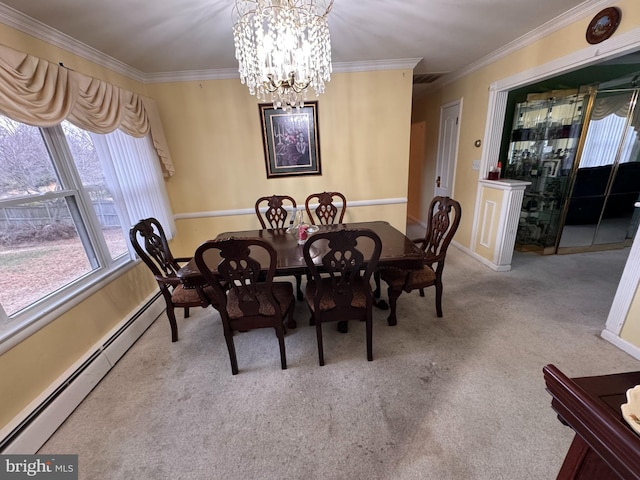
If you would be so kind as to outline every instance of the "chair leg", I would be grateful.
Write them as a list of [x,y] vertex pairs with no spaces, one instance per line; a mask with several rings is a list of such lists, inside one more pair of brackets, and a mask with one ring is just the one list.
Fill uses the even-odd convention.
[[309,319],[309,326],[314,326],[315,324],[315,320],[314,313],[311,307],[309,307],[310,318]]
[[366,333],[367,355],[367,361],[373,361],[372,346],[372,313],[370,310],[367,314],[366,323]]
[[442,298],[443,288],[442,281],[438,279],[437,279],[435,284],[436,290],[436,307],[437,317],[441,317],[443,316],[442,309]]
[[419,291],[421,297],[424,297],[425,296],[424,289],[422,288],[420,288]]
[[281,366],[282,370],[287,369],[286,356],[285,348],[284,337],[285,330],[283,325],[278,325],[280,326],[275,327],[276,333],[278,339],[280,351],[281,362]]
[[398,297],[402,294],[402,290],[393,290],[390,286],[388,289],[388,294],[390,309],[390,314],[388,317],[387,322],[389,326],[395,326],[397,323],[396,313],[397,301]]
[[381,295],[381,288],[380,273],[379,269],[374,272],[374,275],[375,289],[373,293],[374,298],[378,299]]
[[171,331],[172,343],[178,341],[178,329],[175,314],[174,307],[170,305],[167,305],[166,311],[168,319],[170,324]]
[[185,318],[189,318],[190,314],[190,310],[189,307],[184,307],[184,316]]
[[316,321],[316,325],[317,343],[318,347],[319,363],[320,366],[324,366],[325,362],[324,363],[323,347],[322,332],[321,325],[322,321]]
[[[297,327],[297,323],[294,318],[295,302],[292,302],[291,307],[290,305],[289,311],[287,317],[287,321],[286,326],[289,328],[295,329]],[[285,333],[286,335],[286,330]]]
[[304,295],[301,289],[302,277],[301,275],[295,275],[296,280],[297,292],[297,299],[298,301],[302,301],[304,299]]
[[225,331],[225,339],[227,346],[231,364],[232,374],[234,375],[238,374],[238,366],[237,359],[233,337],[233,331]]

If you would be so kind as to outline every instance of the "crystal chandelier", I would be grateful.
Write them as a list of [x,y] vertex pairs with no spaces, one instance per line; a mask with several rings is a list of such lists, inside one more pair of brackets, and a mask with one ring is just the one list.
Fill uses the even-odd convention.
[[333,0],[236,0],[234,12],[235,20],[233,31],[236,55],[239,65],[239,72],[242,83],[246,84],[251,94],[257,96],[260,100],[273,102],[274,109],[281,108],[288,111],[295,107],[299,108],[304,105],[307,87],[312,87],[317,95],[324,92],[325,82],[329,82],[332,69],[330,38],[327,17],[333,4]]

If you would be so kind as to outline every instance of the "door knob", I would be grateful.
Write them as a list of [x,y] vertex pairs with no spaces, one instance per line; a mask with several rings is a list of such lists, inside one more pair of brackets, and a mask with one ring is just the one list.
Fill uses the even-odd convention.
[[438,176],[436,180],[436,184],[439,189],[441,185],[441,176]]

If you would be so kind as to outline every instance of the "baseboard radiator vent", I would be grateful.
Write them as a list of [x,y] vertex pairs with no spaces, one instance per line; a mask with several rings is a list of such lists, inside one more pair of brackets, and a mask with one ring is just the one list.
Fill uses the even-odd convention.
[[135,342],[164,311],[165,304],[156,292],[135,309],[131,315],[120,323],[57,380],[39,397],[35,400],[0,431],[0,454],[35,454],[65,420]]

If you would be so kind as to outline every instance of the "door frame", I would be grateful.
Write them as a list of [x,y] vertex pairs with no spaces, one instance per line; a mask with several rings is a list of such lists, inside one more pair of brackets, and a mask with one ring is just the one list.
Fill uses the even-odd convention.
[[[486,125],[483,143],[487,147],[482,151],[480,174],[480,178],[484,178],[489,170],[497,165],[506,110],[507,97],[510,90],[589,65],[602,62],[608,59],[640,50],[640,28],[636,28],[611,38],[606,43],[589,46],[568,55],[492,83],[489,88]],[[640,348],[629,343],[619,337],[620,333],[628,315],[634,296],[640,285],[640,229],[638,229],[609,313],[605,328],[602,332],[601,336],[633,356],[640,359]],[[472,233],[474,237],[479,221],[481,183],[478,181]]]

